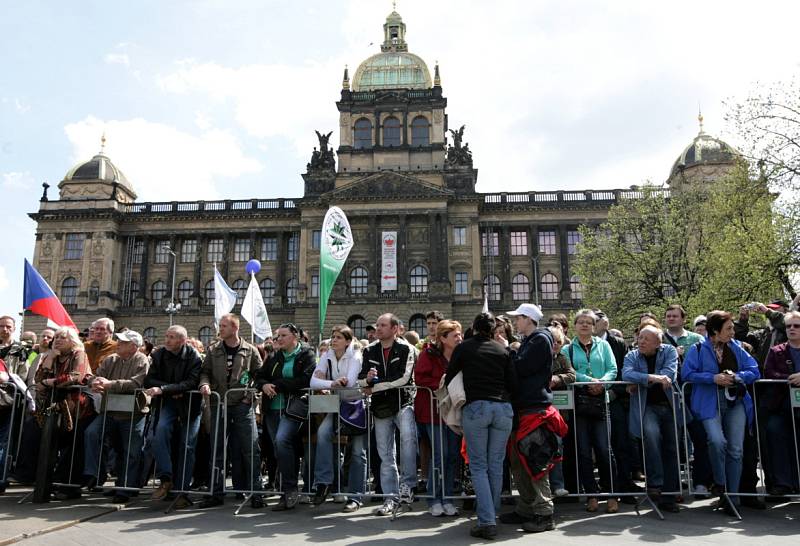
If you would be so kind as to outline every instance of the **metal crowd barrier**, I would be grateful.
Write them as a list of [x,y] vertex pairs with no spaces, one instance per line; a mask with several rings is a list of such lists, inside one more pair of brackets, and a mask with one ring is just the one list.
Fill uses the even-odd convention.
[[4,446],[2,450],[3,457],[0,461],[0,482],[5,483],[7,479],[9,471],[17,457],[11,455],[19,443],[18,441],[16,447],[12,441],[18,413],[17,408],[21,406],[23,419],[24,421],[25,394],[19,390],[13,381],[8,381],[2,385],[7,394],[12,397],[12,402],[10,410],[4,410],[0,411],[0,419],[4,419],[6,413],[8,420],[5,438],[0,438],[0,446]]
[[[660,520],[665,518],[653,499],[648,495],[649,481],[646,450],[642,450],[642,461],[645,478],[645,491],[622,491],[616,489],[615,478],[616,472],[611,430],[612,426],[610,402],[607,394],[608,388],[614,385],[633,386],[640,389],[639,403],[640,405],[639,424],[642,434],[641,440],[644,445],[647,433],[644,424],[644,412],[646,405],[643,400],[647,391],[637,383],[622,381],[602,381],[598,382],[575,382],[567,385],[567,389],[553,392],[553,406],[560,410],[572,413],[573,442],[575,451],[575,482],[580,490],[576,492],[569,492],[567,497],[611,498],[626,497],[633,497],[637,499],[636,508],[637,514],[642,503],[648,503]],[[593,493],[586,492],[580,478],[580,458],[577,433],[579,421],[587,418],[580,416],[576,408],[576,389],[594,385],[603,385],[607,395],[602,397],[604,410],[601,424],[605,426],[606,440],[608,447],[608,461],[609,491]],[[676,449],[677,465],[680,473],[680,460],[677,448],[679,435],[678,426],[678,410],[675,405],[674,389],[671,387],[666,396],[673,402],[670,406],[672,411],[673,431],[676,441]],[[679,489],[675,491],[660,490],[661,496],[683,496],[682,481],[679,474],[677,481]],[[629,419],[626,413],[625,425],[625,434],[629,435]]]

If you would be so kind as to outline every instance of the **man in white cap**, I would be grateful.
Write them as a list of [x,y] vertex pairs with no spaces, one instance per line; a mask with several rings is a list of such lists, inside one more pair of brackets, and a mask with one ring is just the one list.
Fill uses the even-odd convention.
[[85,432],[85,449],[84,472],[87,484],[92,485],[96,482],[98,470],[104,468],[102,461],[104,438],[112,437],[117,455],[116,474],[117,478],[115,484],[119,489],[115,490],[114,503],[126,503],[131,495],[131,490],[139,486],[139,469],[142,453],[145,419],[144,414],[136,409],[127,412],[105,411],[108,400],[108,394],[124,394],[133,395],[137,389],[142,389],[144,380],[149,368],[149,358],[139,351],[144,342],[141,334],[132,330],[124,330],[116,335],[117,339],[116,352],[103,360],[89,381],[92,391],[104,395],[103,413],[90,424]]
[[[544,315],[538,305],[523,303],[514,311],[506,313],[515,318],[515,328],[522,337],[520,347],[513,356],[513,362],[518,388],[511,394],[511,400],[518,422],[526,416],[537,414],[544,420],[552,403],[552,395],[550,388],[553,359],[553,336],[547,328],[538,329],[538,325]],[[555,529],[553,517],[553,501],[547,472],[535,481],[520,460],[521,455],[517,449],[510,449],[509,460],[514,480],[518,487],[520,495],[514,512],[500,515],[500,522],[521,525],[526,532],[540,532]],[[517,431],[513,430],[511,436],[516,446]]]

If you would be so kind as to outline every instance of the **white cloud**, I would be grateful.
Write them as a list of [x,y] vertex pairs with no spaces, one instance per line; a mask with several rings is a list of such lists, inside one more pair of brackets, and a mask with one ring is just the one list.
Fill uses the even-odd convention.
[[10,282],[5,267],[0,265],[0,293],[6,291],[9,286]]
[[219,195],[217,183],[243,175],[261,171],[263,167],[260,162],[245,155],[236,139],[228,131],[209,129],[197,135],[183,132],[171,126],[152,122],[139,118],[127,120],[101,120],[91,115],[84,119],[66,126],[65,132],[72,146],[74,162],[85,161],[97,153],[101,135],[105,132],[107,139],[106,154],[126,176],[137,193],[140,201],[189,200],[214,198]]
[[33,187],[34,181],[29,171],[23,172],[8,172],[2,174],[2,188],[10,190],[23,190]]
[[30,111],[31,107],[19,98],[14,99],[14,103],[16,111],[20,114],[25,114]]
[[125,53],[109,53],[104,56],[104,62],[108,64],[118,64],[123,65],[127,67],[130,66],[130,61],[129,56]]

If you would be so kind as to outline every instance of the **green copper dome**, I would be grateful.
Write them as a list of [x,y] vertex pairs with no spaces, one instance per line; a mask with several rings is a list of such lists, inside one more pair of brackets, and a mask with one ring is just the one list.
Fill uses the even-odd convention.
[[367,59],[358,67],[353,80],[353,91],[367,91],[381,89],[426,89],[432,87],[432,80],[427,66],[421,58],[411,53],[405,52],[389,52],[378,53]]
[[353,80],[353,91],[371,91],[381,89],[427,89],[432,87],[432,80],[427,66],[421,58],[409,52],[405,37],[406,27],[397,11],[392,11],[386,19],[384,26],[384,41],[381,46],[381,53],[372,56],[362,62],[356,71]]

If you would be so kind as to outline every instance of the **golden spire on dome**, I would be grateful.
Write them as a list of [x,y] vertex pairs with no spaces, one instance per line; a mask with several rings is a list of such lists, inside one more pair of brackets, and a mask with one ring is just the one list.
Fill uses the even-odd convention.
[[438,60],[435,61],[434,78],[434,87],[441,87],[441,81],[439,67]]
[[101,145],[100,154],[103,155],[104,155],[106,143],[106,139],[105,132],[104,130],[101,137]]
[[699,125],[699,134],[704,134],[704,124],[703,126],[704,118],[702,112],[700,108],[698,108],[698,115],[697,117]]

